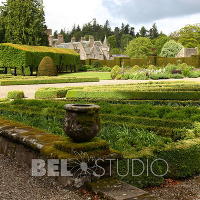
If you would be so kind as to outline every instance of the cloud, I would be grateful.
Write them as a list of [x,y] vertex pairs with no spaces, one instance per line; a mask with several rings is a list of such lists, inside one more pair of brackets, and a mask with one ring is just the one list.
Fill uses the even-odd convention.
[[200,1],[198,0],[102,0],[104,5],[109,11],[113,16],[126,19],[130,23],[135,24],[144,23],[148,23],[153,21],[160,20],[166,18],[170,18],[183,16],[195,14],[200,13]]

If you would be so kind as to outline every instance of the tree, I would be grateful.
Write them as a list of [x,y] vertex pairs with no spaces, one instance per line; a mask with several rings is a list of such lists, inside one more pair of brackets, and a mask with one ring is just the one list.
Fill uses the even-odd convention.
[[184,49],[183,45],[173,40],[171,40],[166,43],[164,45],[161,52],[160,56],[165,57],[176,57],[176,55],[180,52],[183,47]]
[[152,52],[154,47],[150,39],[148,38],[142,37],[138,37],[140,38],[133,39],[128,45],[126,49],[125,53],[132,58],[139,58],[148,56],[152,55]]
[[162,35],[160,36],[154,40],[155,47],[156,49],[157,55],[160,55],[162,49],[165,43],[169,41],[170,40],[168,36],[164,35]]
[[5,41],[7,42],[19,44],[36,45],[48,45],[48,37],[46,33],[47,28],[45,24],[45,19],[43,7],[41,4],[41,1],[35,0],[7,0],[4,4],[2,8],[3,20],[5,28]]
[[154,39],[158,37],[159,35],[159,34],[156,24],[154,23],[152,27],[149,31],[149,37],[152,39]]
[[133,38],[131,35],[127,34],[123,34],[121,38],[121,47],[123,51],[127,46],[129,43]]
[[115,35],[110,36],[108,38],[108,42],[110,45],[111,49],[116,48],[117,48],[117,40]]
[[118,48],[113,48],[113,50],[112,48],[110,52],[112,55],[117,54],[121,54],[122,53],[120,49]]
[[1,7],[0,10],[0,43],[3,43],[5,39],[5,28],[3,20],[4,20],[3,17],[3,12],[1,12]]
[[190,48],[194,48],[198,46],[199,44],[200,46],[200,24],[195,24],[197,25],[188,25],[184,27],[178,31],[178,35],[179,37],[178,41],[185,47]]
[[148,31],[144,26],[140,29],[139,33],[140,37],[147,37],[148,35]]

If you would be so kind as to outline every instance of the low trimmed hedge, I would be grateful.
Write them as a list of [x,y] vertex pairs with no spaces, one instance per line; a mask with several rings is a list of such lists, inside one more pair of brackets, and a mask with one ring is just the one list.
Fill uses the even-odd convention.
[[63,88],[64,89],[56,88],[49,88],[45,89],[41,89],[37,91],[36,90],[35,97],[37,99],[49,99],[60,98],[64,98],[66,95],[68,90]]
[[25,96],[23,91],[10,91],[9,93],[8,91],[7,98],[10,99],[23,99]]
[[18,78],[12,79],[0,79],[0,84],[1,86],[14,85],[25,85],[42,84],[46,84],[63,83],[70,83],[87,82],[99,82],[99,78],[74,78],[76,77],[68,78],[62,78],[57,77],[53,78],[40,78],[22,79],[16,79]]
[[102,114],[101,116],[103,120],[108,121],[111,119],[115,122],[118,121],[122,123],[134,123],[147,126],[165,127],[174,128],[189,128],[187,129],[193,128],[193,123],[189,121],[173,120],[162,119],[156,118],[143,117],[131,116],[118,115],[106,114]]
[[36,90],[35,97],[37,99],[52,99],[61,98],[65,98],[66,95],[68,91],[75,88],[78,89],[83,89],[83,87],[65,87],[63,88],[42,88],[37,91]]
[[123,90],[109,90],[105,91],[101,90],[102,91],[88,90],[72,90],[67,93],[66,97],[69,98],[84,98],[99,99],[97,98],[104,99],[116,99],[135,100],[200,100],[200,92],[196,91],[195,92],[191,91],[171,92],[172,91],[165,92],[161,92],[151,91],[147,92],[143,91],[139,91]]

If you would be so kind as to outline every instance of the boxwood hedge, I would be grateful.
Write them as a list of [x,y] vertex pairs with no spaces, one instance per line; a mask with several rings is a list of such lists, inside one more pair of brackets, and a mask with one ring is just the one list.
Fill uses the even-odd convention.
[[92,90],[72,90],[68,92],[66,97],[69,98],[79,98],[104,99],[114,99],[133,100],[200,100],[200,92],[196,91],[170,91],[166,92],[158,91],[142,91],[122,90],[94,90],[90,89]]

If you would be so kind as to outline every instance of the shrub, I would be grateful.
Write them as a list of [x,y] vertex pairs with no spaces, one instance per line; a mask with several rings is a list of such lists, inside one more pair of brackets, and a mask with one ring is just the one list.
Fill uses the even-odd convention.
[[129,79],[136,80],[147,80],[148,78],[145,72],[137,72],[139,73],[131,74],[129,75]]
[[68,90],[64,88],[45,88],[41,89],[37,91],[36,90],[35,97],[37,99],[49,99],[60,98],[64,98],[66,95]]
[[192,71],[188,73],[188,77],[191,78],[196,78],[200,77],[200,71]]
[[151,71],[156,70],[157,70],[157,67],[153,65],[151,65],[147,66],[148,71],[149,70],[153,70]]
[[112,69],[111,68],[107,66],[103,66],[100,70],[100,71],[105,72],[111,72]]
[[173,40],[169,40],[171,41],[165,43],[162,49],[160,56],[163,57],[176,57],[179,52],[180,52],[183,47],[184,49],[183,45],[182,45],[179,43]]
[[171,75],[172,74],[166,73],[152,73],[152,75],[151,73],[149,77],[154,80],[165,79],[170,79]]
[[174,64],[170,64],[170,63],[165,67],[165,71],[170,74],[171,74],[175,71],[178,70],[178,66]]
[[25,96],[23,91],[12,91],[8,92],[7,98],[10,99],[21,99],[25,97]]
[[38,68],[38,76],[56,76],[57,74],[57,69],[52,58],[47,56],[48,57],[44,57],[41,62]]
[[120,76],[120,74],[122,78],[122,69],[118,66],[116,64],[116,67],[115,65],[111,71],[111,78],[114,79],[119,79],[120,78],[121,80]]
[[171,73],[170,78],[175,79],[183,79],[184,77],[184,75],[180,74],[172,74]]
[[82,65],[79,69],[80,72],[87,72],[88,70],[88,66],[90,65]]
[[133,72],[137,72],[142,70],[142,68],[140,66],[136,65],[134,66],[128,71]]
[[102,68],[103,66],[104,65],[100,62],[96,61],[94,62],[93,62],[91,66],[98,69],[98,68]]

